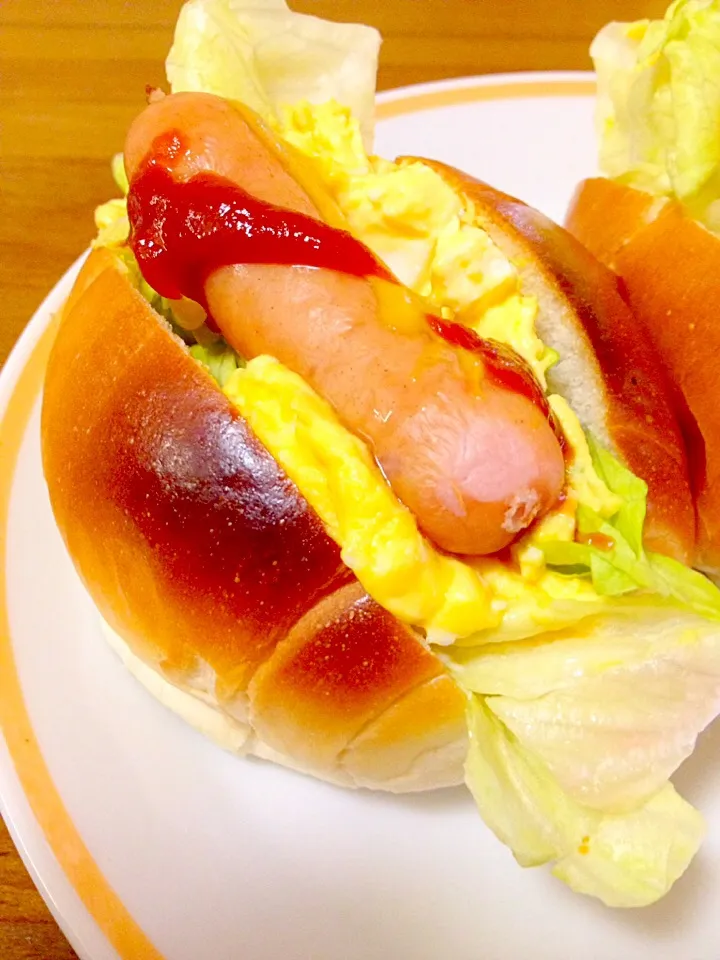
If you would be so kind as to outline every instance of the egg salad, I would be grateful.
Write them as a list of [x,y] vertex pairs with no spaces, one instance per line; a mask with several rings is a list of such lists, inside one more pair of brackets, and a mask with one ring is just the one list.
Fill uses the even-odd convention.
[[535,332],[537,298],[520,295],[517,269],[477,224],[471,204],[464,202],[436,171],[420,161],[408,160],[393,162],[366,154],[358,124],[346,108],[332,100],[316,107],[306,102],[282,108],[276,128],[281,137],[310,160],[340,208],[352,233],[385,261],[401,282],[425,299],[429,307],[473,328],[478,334],[508,343],[528,362],[544,388],[546,370],[557,358],[553,351],[545,347]]

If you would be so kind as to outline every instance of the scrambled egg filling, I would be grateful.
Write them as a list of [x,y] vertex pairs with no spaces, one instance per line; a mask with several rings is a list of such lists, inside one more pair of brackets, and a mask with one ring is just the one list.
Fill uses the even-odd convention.
[[[491,558],[466,563],[436,551],[419,531],[414,516],[394,495],[365,444],[342,426],[331,407],[298,376],[270,356],[258,356],[232,374],[223,390],[323,521],[331,537],[342,547],[342,557],[372,597],[401,620],[425,629],[431,642],[446,643],[487,632],[497,639],[532,635],[559,623],[563,602],[572,601],[599,606],[603,603],[588,582],[547,571],[542,561],[541,538],[573,538],[574,518],[567,507],[549,515],[518,548],[518,570]],[[578,619],[577,609],[572,607],[572,619]]]
[[477,571],[469,565],[435,551],[420,533],[413,514],[396,499],[365,444],[341,425],[331,407],[299,377],[270,356],[259,356],[233,374],[223,389],[321,518],[331,536],[341,546],[343,561],[354,571],[367,591],[391,612],[403,620],[445,636],[464,636],[498,624],[499,616],[493,607],[492,596]]
[[[335,489],[333,503],[308,482],[298,464],[312,443],[308,436],[291,452],[272,429],[265,431],[252,411],[256,404],[251,385],[240,408],[304,493],[342,547],[345,560],[375,599],[403,619],[427,629],[430,640],[469,638],[491,626],[492,613],[498,622],[488,634],[505,639],[511,634],[527,636],[558,623],[564,603],[579,602],[594,606],[603,602],[586,580],[556,574],[546,569],[541,545],[549,540],[572,540],[575,534],[575,507],[581,502],[609,518],[621,504],[596,473],[580,423],[568,404],[558,395],[548,398],[572,449],[567,499],[513,546],[514,567],[489,559],[466,564],[441,556],[420,535],[406,508],[393,496],[374,464],[364,472],[362,483],[353,483],[357,475],[348,462],[361,451],[367,465],[369,453],[362,443],[343,450],[343,467],[323,463],[326,487]],[[517,269],[475,222],[474,212],[434,170],[419,161],[394,162],[366,155],[357,125],[348,110],[330,101],[317,107],[304,102],[283,109],[276,126],[277,133],[306,157],[327,186],[354,235],[377,253],[405,285],[424,298],[431,307],[473,328],[481,335],[507,343],[528,362],[544,389],[546,373],[557,357],[536,334],[537,300],[521,293]],[[448,591],[439,576],[439,569],[455,573],[458,566],[475,572],[473,611],[464,607],[471,593]],[[274,366],[275,402],[295,411],[298,397],[291,382],[283,379]],[[423,597],[429,581],[437,585],[444,600],[438,613],[426,614],[437,601],[434,591]],[[316,409],[313,422],[326,430],[324,415]],[[253,360],[236,378],[253,377]],[[348,437],[337,422],[333,429]],[[457,629],[461,622],[473,630]]]
[[[576,504],[584,503],[602,516],[613,516],[621,503],[596,473],[580,422],[561,396],[548,397],[572,450],[566,499],[512,547],[512,565],[490,558],[464,562],[438,552],[420,533],[413,515],[394,495],[365,444],[342,427],[330,406],[299,377],[270,357],[257,357],[230,375],[223,389],[310,503],[341,548],[343,559],[376,601],[404,621],[425,629],[430,642],[502,640],[531,636],[583,615],[578,606],[592,612],[605,602],[586,579],[554,573],[545,567],[542,542],[574,539]],[[536,335],[537,300],[521,293],[516,269],[475,221],[473,212],[431,167],[417,161],[392,162],[365,154],[358,125],[347,109],[331,102],[314,107],[305,102],[284,109],[275,125],[277,134],[301,153],[311,175],[326,187],[354,235],[380,256],[404,284],[436,310],[473,328],[481,335],[507,343],[529,363],[544,389],[547,370],[557,358]],[[95,213],[100,234],[95,244],[122,247],[128,233],[123,201],[111,201]]]

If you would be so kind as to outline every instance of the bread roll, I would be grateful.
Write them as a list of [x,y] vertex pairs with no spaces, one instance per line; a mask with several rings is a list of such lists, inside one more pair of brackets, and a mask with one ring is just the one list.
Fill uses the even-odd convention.
[[68,301],[47,370],[42,416],[43,463],[53,510],[73,562],[108,626],[127,648],[127,659],[145,665],[173,685],[238,724],[241,748],[345,785],[394,790],[426,789],[460,782],[467,739],[464,695],[415,632],[399,622],[365,594],[311,508],[217,386],[131,284],[107,250],[91,254]]
[[720,405],[717,394],[720,377],[720,331],[717,275],[720,268],[720,239],[684,213],[679,204],[598,177],[580,184],[567,216],[568,228],[601,259],[619,273],[631,309],[649,332],[676,391],[677,401],[689,456],[691,476],[698,514],[698,539],[694,563],[717,579],[720,575]]
[[658,198],[607,179],[598,177],[584,181],[577,189],[571,201],[565,222],[566,227],[594,256],[611,269],[616,271],[618,251],[636,234],[657,216],[669,201],[665,198]]
[[695,541],[695,516],[686,453],[667,378],[655,350],[620,293],[616,277],[564,229],[524,203],[441,163],[429,164],[467,199],[479,224],[518,269],[522,293],[536,296],[540,305],[535,327],[541,340],[559,353],[560,360],[548,373],[548,388],[566,398],[585,428],[648,484],[648,514],[644,537],[649,548],[688,563]]
[[[106,249],[90,255],[68,300],[46,375],[42,422],[44,468],[54,512],[69,553],[107,625],[111,644],[152,693],[230,750],[262,756],[340,784],[398,791],[427,789],[461,782],[467,742],[465,696],[417,632],[396,620],[365,593],[315,513],[210,376],[130,283],[119,260]],[[538,334],[561,355],[551,381],[593,433],[651,485],[649,545],[683,558],[690,548],[695,528],[682,443],[651,348],[636,339],[632,316],[617,289],[615,278],[564,231],[527,206],[446,166],[431,164],[473,208],[477,221],[518,268],[523,293],[539,298]]]

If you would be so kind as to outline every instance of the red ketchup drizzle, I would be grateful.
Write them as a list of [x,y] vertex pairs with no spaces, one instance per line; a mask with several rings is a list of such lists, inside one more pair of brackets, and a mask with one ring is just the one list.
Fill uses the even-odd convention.
[[444,340],[450,344],[480,356],[483,360],[486,374],[498,385],[523,396],[532,401],[543,413],[551,424],[565,455],[567,455],[567,443],[563,432],[530,366],[517,352],[507,345],[495,340],[481,337],[473,330],[459,323],[445,320],[435,315],[429,314],[425,317],[431,329]]
[[204,287],[207,276],[218,268],[235,264],[277,264],[331,269],[361,277],[375,277],[397,282],[375,255],[348,232],[334,228],[312,217],[259,200],[228,179],[209,172],[198,173],[185,182],[175,180],[171,173],[159,166],[148,165],[133,182],[128,197],[128,214],[132,229],[130,243],[146,281],[162,296],[172,299],[186,296],[205,306]]
[[599,532],[592,532],[585,534],[576,534],[576,542],[594,547],[603,551],[611,551],[615,545],[615,540],[608,536]]
[[[220,267],[238,264],[276,264],[328,269],[361,277],[374,277],[394,283],[400,283],[372,251],[346,231],[331,226],[312,217],[254,198],[231,180],[210,172],[201,172],[184,181],[176,179],[172,171],[184,153],[181,135],[173,130],[157,139],[133,180],[128,195],[128,215],[131,227],[130,244],[146,281],[161,295],[172,300],[187,297],[207,307],[204,291],[206,277]],[[565,438],[529,365],[511,348],[494,340],[484,339],[465,326],[428,313],[426,317],[429,328],[447,343],[481,357],[486,374],[499,386],[526,397],[540,409],[551,424],[565,453],[567,449]]]

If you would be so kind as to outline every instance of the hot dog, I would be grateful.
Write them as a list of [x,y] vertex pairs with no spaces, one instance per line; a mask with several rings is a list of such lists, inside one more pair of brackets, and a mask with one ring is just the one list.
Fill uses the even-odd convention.
[[[432,332],[420,307],[393,295],[392,278],[381,268],[370,277],[351,275],[353,251],[345,249],[332,270],[240,261],[207,268],[203,293],[210,311],[227,341],[244,357],[270,353],[299,374],[329,401],[347,427],[368,441],[394,491],[414,513],[422,529],[442,548],[455,553],[482,555],[499,551],[556,502],[563,486],[563,453],[541,403],[494,382],[480,356],[473,361]],[[227,102],[204,94],[178,94],[149,105],[129,130],[125,150],[135,248],[142,260],[144,236],[171,236],[168,222],[145,224],[149,204],[141,201],[142,180],[162,166],[175,181],[188,182],[200,167],[244,188],[254,199],[318,218],[319,210],[245,118]],[[212,185],[205,180],[198,196],[201,204]],[[290,221],[290,232],[314,228]],[[228,205],[230,194],[226,186],[218,203]],[[197,214],[190,200],[186,219]],[[244,210],[248,201],[241,194],[238,209]],[[151,257],[157,263],[157,239]],[[168,238],[166,259],[172,260]]]

